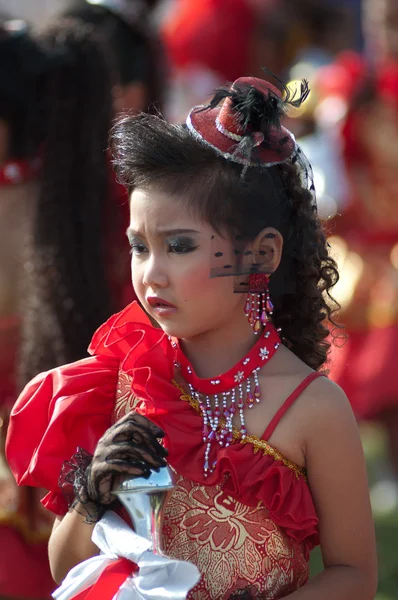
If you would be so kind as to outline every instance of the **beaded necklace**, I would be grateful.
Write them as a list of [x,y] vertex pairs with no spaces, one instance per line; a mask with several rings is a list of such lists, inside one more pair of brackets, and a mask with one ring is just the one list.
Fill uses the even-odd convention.
[[[258,373],[262,366],[271,359],[280,345],[280,336],[272,323],[267,322],[259,339],[247,354],[233,367],[227,372],[214,378],[202,379],[196,375],[191,364],[184,354],[177,338],[171,338],[171,342],[176,351],[176,358],[175,365],[187,383],[192,397],[197,400],[202,414],[203,422],[202,437],[205,445],[204,466],[204,476],[206,477],[214,471],[216,464],[216,460],[210,465],[210,454],[214,443],[222,447],[228,447],[233,442],[233,418],[238,412],[240,423],[240,432],[243,440],[247,434],[244,412],[245,408],[252,408],[254,404],[260,402],[261,396]],[[214,401],[212,406],[212,396]]]

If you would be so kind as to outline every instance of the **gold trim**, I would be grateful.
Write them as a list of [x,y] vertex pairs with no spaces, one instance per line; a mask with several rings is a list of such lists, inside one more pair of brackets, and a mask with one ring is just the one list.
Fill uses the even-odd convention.
[[[253,435],[248,435],[242,439],[242,436],[239,430],[235,427],[233,427],[233,439],[243,444],[252,444],[254,455],[260,450],[266,455],[272,456],[277,461],[282,462],[285,466],[294,471],[297,477],[302,476],[306,479],[306,470],[293,462],[287,458],[275,448],[266,441],[259,438]],[[200,413],[199,402],[191,396],[174,380],[172,380],[173,385],[181,392],[180,399],[189,403],[196,412]],[[224,426],[225,422],[222,418],[220,421],[220,429]]]

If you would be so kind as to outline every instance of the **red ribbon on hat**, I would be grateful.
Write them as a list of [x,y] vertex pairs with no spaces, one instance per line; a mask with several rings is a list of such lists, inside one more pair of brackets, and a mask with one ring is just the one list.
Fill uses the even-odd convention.
[[75,600],[111,600],[117,592],[122,584],[126,581],[127,577],[138,570],[138,568],[136,564],[124,558],[120,558],[106,567],[95,584],[72,598]]

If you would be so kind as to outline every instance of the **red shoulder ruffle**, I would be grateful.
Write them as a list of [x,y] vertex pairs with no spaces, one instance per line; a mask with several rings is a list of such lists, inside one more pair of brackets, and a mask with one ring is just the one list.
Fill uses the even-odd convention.
[[62,515],[68,510],[67,502],[58,486],[58,480],[63,462],[71,457],[79,445],[92,454],[99,439],[110,425],[114,403],[118,374],[119,362],[114,358],[102,356],[95,356],[49,371],[38,376],[27,385],[14,406],[11,414],[6,446],[7,460],[18,484],[45,488],[51,492],[42,500],[45,507],[57,514]]
[[[133,304],[100,328],[94,337],[89,351],[101,356],[116,356],[121,362],[122,369],[132,376],[132,390],[136,396],[145,399],[145,413],[166,432],[165,443],[169,451],[168,461],[182,476],[204,485],[214,485],[222,482],[225,490],[244,504],[255,505],[260,501],[266,506],[274,522],[285,529],[287,534],[299,543],[305,542],[308,550],[318,544],[317,517],[311,494],[306,480],[280,462],[260,451],[255,454],[251,445],[234,444],[227,448],[218,449],[217,469],[211,476],[203,478],[204,447],[202,437],[202,418],[188,403],[180,398],[181,392],[172,384],[174,356],[174,351],[167,337],[161,330],[153,328],[147,320],[143,320],[141,310]],[[139,315],[140,321],[131,321]],[[214,461],[215,455],[209,457]]]

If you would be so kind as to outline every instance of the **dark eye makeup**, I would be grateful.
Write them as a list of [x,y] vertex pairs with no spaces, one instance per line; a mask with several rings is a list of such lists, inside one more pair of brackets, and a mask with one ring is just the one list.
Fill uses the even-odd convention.
[[[195,250],[199,245],[190,237],[186,236],[174,236],[169,238],[165,239],[165,244],[167,248],[168,252],[179,254],[183,254],[191,252]],[[148,248],[143,241],[139,238],[135,236],[127,234],[131,248],[130,254],[140,254],[148,252]]]
[[175,236],[171,238],[167,238],[166,243],[170,252],[173,252],[177,254],[182,254],[191,252],[195,250],[198,246],[192,238],[185,236]]
[[144,243],[138,238],[132,235],[127,234],[129,235],[128,236],[129,243],[131,247],[130,254],[142,254],[143,252],[147,252],[148,250]]

